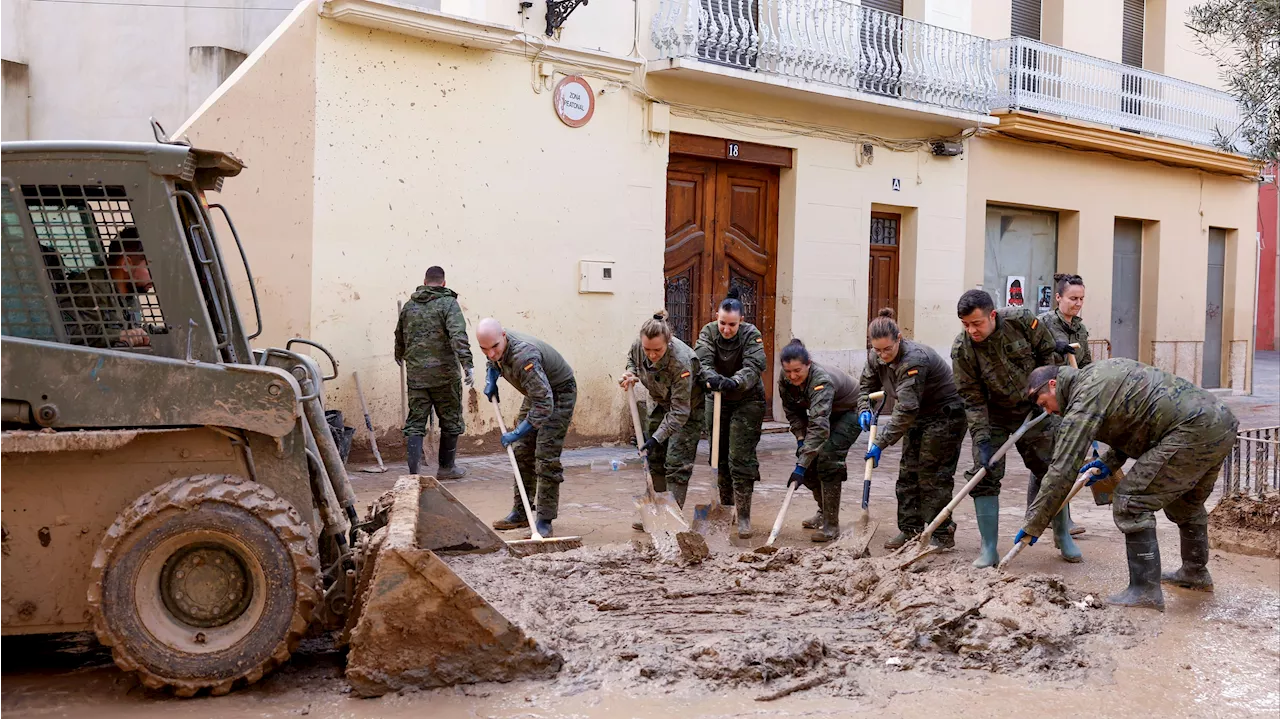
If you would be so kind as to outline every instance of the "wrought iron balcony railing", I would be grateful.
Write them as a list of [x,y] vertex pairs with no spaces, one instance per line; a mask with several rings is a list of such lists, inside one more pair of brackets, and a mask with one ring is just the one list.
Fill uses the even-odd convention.
[[988,114],[995,89],[989,40],[860,6],[848,0],[660,0],[651,27],[652,40],[662,59],[688,58],[750,71],[805,80],[964,112]]
[[[1237,102],[1228,94],[1152,72],[1074,52],[1025,38],[1016,37],[991,42],[992,62],[998,89],[993,108],[1031,110],[1204,145],[1219,145],[1218,138],[1233,136],[1242,121]],[[1239,143],[1228,142],[1235,150]]]

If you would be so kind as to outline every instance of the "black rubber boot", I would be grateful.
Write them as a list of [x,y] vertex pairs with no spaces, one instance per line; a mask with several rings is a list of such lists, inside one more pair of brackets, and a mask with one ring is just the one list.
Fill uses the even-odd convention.
[[734,487],[734,496],[738,528],[738,538],[743,539],[751,538],[752,534],[750,517],[753,491],[753,484],[747,484],[744,488]]
[[839,514],[843,482],[822,482],[820,493],[822,499],[821,503],[822,527],[811,536],[811,542],[822,543],[833,541],[839,536]]
[[1125,535],[1127,560],[1130,578],[1129,586],[1123,591],[1106,599],[1107,603],[1120,606],[1149,608],[1164,611],[1163,595],[1160,583],[1160,556],[1156,530],[1149,528]]
[[724,506],[734,506],[734,489],[730,475],[727,472],[717,475],[717,483],[720,499],[720,504]]
[[507,516],[502,519],[495,521],[492,526],[498,530],[508,530],[529,527],[529,522],[522,508],[514,508]]
[[669,488],[679,507],[683,509],[686,500],[688,489],[688,483],[677,483],[673,481],[668,484]]
[[1209,556],[1209,547],[1207,525],[1179,525],[1182,565],[1178,570],[1162,574],[1161,578],[1162,582],[1197,591],[1212,592],[1214,588],[1212,578],[1206,567]]
[[903,531],[900,531],[898,534],[886,541],[882,546],[886,549],[895,550],[900,548],[906,544],[914,534]]
[[466,475],[466,469],[457,467],[455,463],[456,459],[456,450],[459,437],[455,435],[445,435],[441,434],[439,448],[439,466],[437,479],[442,480],[458,479]]
[[817,510],[813,516],[802,521],[801,526],[806,529],[820,529],[823,525],[822,494],[821,486],[818,482],[814,482],[809,487],[817,505]]
[[424,437],[420,436],[410,436],[406,438],[407,455],[408,473],[414,475],[418,474],[422,457]]

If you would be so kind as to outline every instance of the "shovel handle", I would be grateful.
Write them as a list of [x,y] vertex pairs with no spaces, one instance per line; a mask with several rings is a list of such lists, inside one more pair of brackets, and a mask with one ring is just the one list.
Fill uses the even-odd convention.
[[353,378],[362,412],[365,425],[368,432],[372,450],[380,470],[385,470],[385,466],[376,443],[376,438],[360,381],[358,377],[358,372],[353,371]]
[[647,454],[643,451],[644,439],[640,423],[640,417],[633,387],[629,387],[626,392],[637,445],[637,450],[642,459],[645,472],[648,493],[650,498],[654,497],[656,493],[649,467]]
[[718,469],[718,461],[720,438],[720,429],[722,402],[722,393],[716,390],[713,394],[713,414],[712,431],[710,439],[710,465],[712,469]]
[[[921,547],[926,547],[936,529],[944,523],[958,505],[987,474],[986,467],[981,467],[929,525],[920,536],[918,541]],[[1048,413],[1043,413],[1034,418],[1029,414],[1027,418],[1015,433],[995,452],[990,461],[995,463],[1001,460],[1016,443],[1033,427],[1048,418]]]
[[[1069,505],[1071,501],[1086,485],[1089,480],[1099,471],[1095,467],[1079,476],[1068,495],[1060,505],[1055,515]],[[1025,535],[1022,540],[1014,545],[1011,549],[999,562],[998,569],[1002,569],[1026,547],[1030,545],[1031,537]]]
[[[1070,367],[1074,368],[1078,368],[1078,364],[1075,354],[1067,354],[1067,361]],[[1080,343],[1070,343],[1068,346],[1076,350],[1079,350],[1081,346]]]
[[[874,459],[866,460],[863,488],[861,500],[861,509],[867,510],[869,506],[869,497],[871,486],[871,479],[874,466]],[[877,425],[873,422],[870,428],[868,436],[868,448],[874,445],[877,431]]]
[[[521,473],[512,446],[508,445],[506,449],[515,477],[515,481],[529,525],[532,539],[540,540],[545,539],[538,533],[531,505],[523,483]],[[500,432],[505,435],[506,429],[497,399],[491,399],[490,401],[499,425]]]
[[795,492],[798,485],[791,484],[766,542],[764,546],[772,546],[780,534],[785,517]]

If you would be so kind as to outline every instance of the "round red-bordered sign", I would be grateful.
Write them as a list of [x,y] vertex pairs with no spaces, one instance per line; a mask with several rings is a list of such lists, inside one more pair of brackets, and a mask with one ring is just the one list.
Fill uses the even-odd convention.
[[556,85],[553,97],[554,108],[557,115],[562,122],[570,127],[577,128],[581,127],[588,123],[592,117],[594,110],[594,94],[586,79],[580,76],[567,76]]

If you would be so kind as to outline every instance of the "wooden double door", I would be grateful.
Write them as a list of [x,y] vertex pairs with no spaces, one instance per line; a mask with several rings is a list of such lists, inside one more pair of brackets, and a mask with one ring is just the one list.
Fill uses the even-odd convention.
[[666,187],[665,304],[674,333],[692,347],[702,326],[714,319],[718,306],[732,286],[740,290],[746,321],[758,327],[763,335],[767,361],[763,379],[768,408],[772,404],[773,379],[779,171],[777,167],[673,155],[669,160]]

